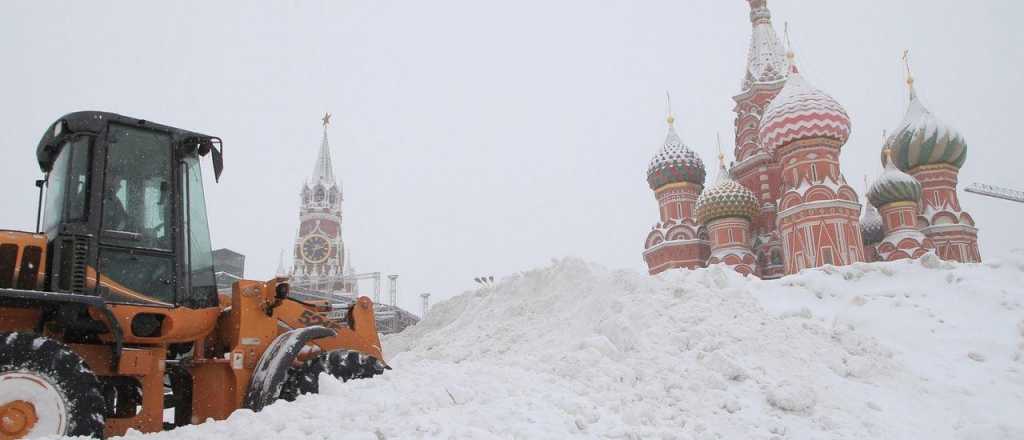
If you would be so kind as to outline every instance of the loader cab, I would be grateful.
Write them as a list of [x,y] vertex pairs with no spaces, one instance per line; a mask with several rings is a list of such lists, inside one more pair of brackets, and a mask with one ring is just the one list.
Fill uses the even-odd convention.
[[200,161],[211,155],[218,179],[222,166],[220,140],[214,137],[110,113],[98,112],[79,112],[67,115],[53,123],[38,145],[37,158],[46,177],[40,232],[47,234],[49,259],[45,286],[49,290],[101,296],[109,302],[165,307],[205,308],[217,305],[212,256]]

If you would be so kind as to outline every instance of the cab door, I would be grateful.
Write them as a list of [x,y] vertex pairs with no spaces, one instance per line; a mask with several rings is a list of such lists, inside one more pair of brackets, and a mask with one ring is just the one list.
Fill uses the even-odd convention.
[[110,123],[107,131],[99,251],[96,272],[100,295],[113,302],[174,306],[177,281],[175,266],[175,227],[172,155],[172,138],[170,134],[142,127]]

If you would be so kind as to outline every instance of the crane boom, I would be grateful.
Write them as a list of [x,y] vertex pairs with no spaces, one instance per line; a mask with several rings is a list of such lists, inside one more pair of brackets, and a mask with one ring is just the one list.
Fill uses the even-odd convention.
[[965,191],[989,197],[998,198],[1015,202],[1024,203],[1024,191],[1020,191],[986,184],[974,183],[965,188]]

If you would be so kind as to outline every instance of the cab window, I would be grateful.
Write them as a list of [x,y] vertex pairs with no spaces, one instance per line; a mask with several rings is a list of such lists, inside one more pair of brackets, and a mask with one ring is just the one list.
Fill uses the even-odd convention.
[[183,205],[183,212],[186,217],[183,222],[187,239],[186,260],[190,278],[190,291],[184,300],[185,306],[198,306],[204,304],[216,303],[216,284],[214,276],[212,248],[211,244],[200,163],[197,157],[191,156],[183,159],[181,163],[182,175],[182,186],[184,190]]
[[173,244],[170,220],[172,216],[170,153],[170,135],[134,127],[112,124],[109,131],[106,177],[106,183],[103,195],[103,233],[105,241],[131,247],[171,251]]
[[102,227],[98,269],[101,276],[102,294],[114,301],[171,304],[175,301],[176,284],[173,229],[173,208],[171,166],[171,137],[167,134],[133,126],[111,124],[108,130],[104,188],[102,194]]
[[80,221],[85,220],[87,214],[88,196],[89,138],[80,137],[71,141],[65,142],[47,177],[47,190],[45,206],[45,213],[41,227],[43,231],[52,236],[56,235],[56,230],[63,221]]

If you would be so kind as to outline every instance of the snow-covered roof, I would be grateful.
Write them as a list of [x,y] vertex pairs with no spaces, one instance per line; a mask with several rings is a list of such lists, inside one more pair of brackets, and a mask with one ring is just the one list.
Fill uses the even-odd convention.
[[720,165],[718,177],[714,185],[704,190],[696,201],[695,210],[697,221],[704,224],[716,219],[734,217],[750,219],[759,212],[759,205],[757,197],[747,188],[733,180],[725,166],[723,161]]
[[832,138],[844,144],[850,135],[851,122],[844,108],[829,95],[811,85],[800,73],[791,61],[789,78],[783,88],[767,107],[761,121],[759,136],[763,147],[769,152],[774,152],[777,148],[794,141],[816,137]]
[[886,143],[886,147],[893,149],[893,161],[899,169],[906,171],[922,165],[945,164],[960,168],[966,160],[967,146],[964,139],[956,129],[940,120],[925,107],[914,89],[912,77],[908,81],[910,92],[910,101],[903,119]]
[[865,203],[863,211],[859,220],[864,244],[875,244],[881,241],[884,237],[884,232],[882,219],[876,208],[869,203]]
[[674,119],[670,116],[668,120],[668,132],[663,145],[651,160],[647,172],[647,178],[650,188],[654,190],[667,184],[682,182],[688,182],[703,186],[705,179],[705,170],[703,162],[697,154],[682,142],[674,127]]
[[881,207],[890,203],[902,201],[911,201],[916,202],[920,200],[922,188],[920,183],[913,177],[905,173],[896,167],[891,159],[891,154],[883,152],[884,159],[884,170],[871,186],[867,193],[867,197],[874,206]]
[[922,243],[926,240],[926,236],[920,231],[916,229],[906,228],[891,232],[885,236],[881,243],[888,243],[898,248],[901,241],[909,238],[914,240],[918,243]]

